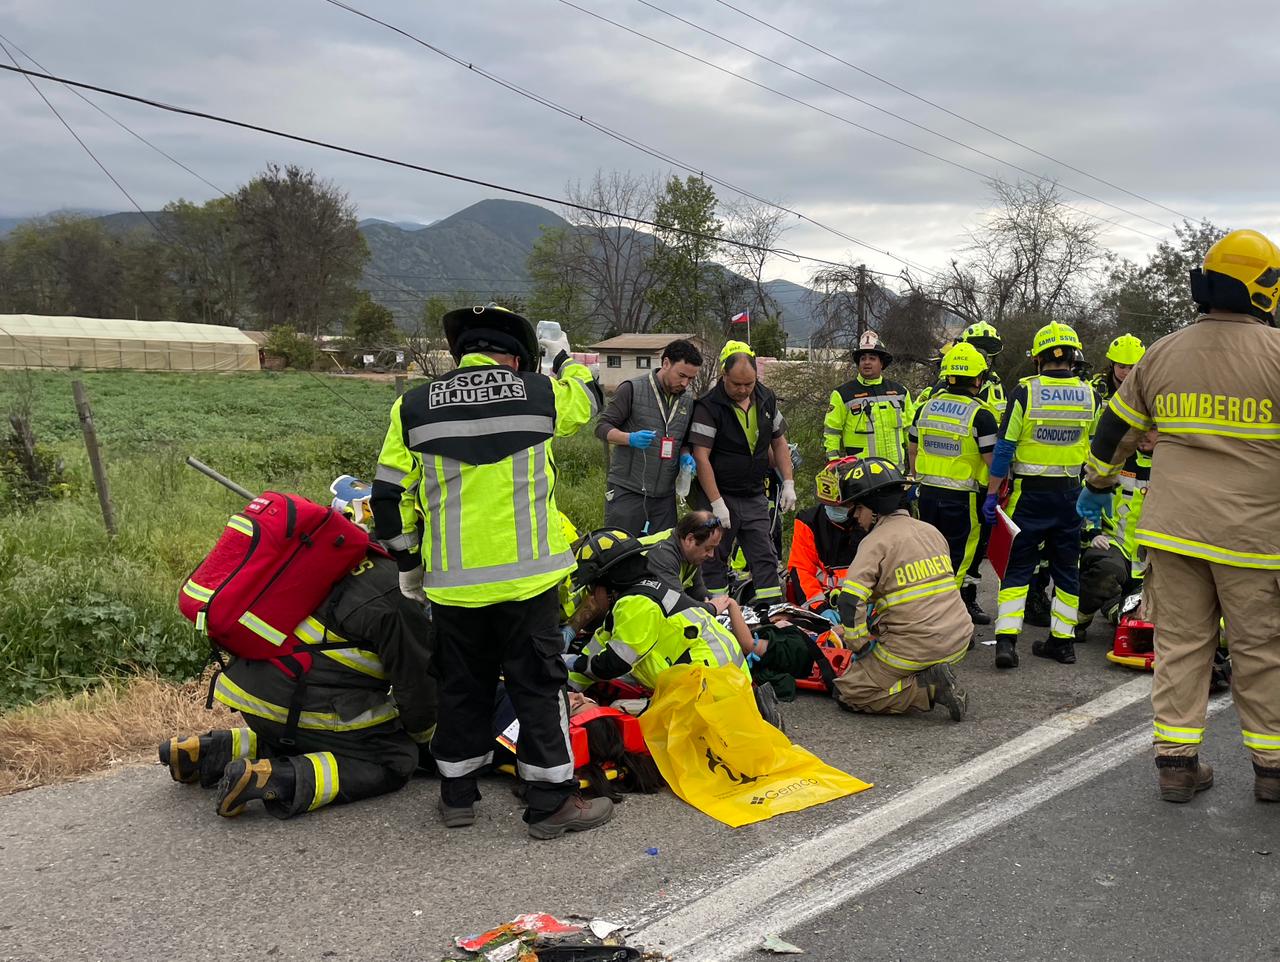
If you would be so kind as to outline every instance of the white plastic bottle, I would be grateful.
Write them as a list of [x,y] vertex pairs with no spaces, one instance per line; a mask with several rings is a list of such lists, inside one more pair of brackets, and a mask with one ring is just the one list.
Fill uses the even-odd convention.
[[571,352],[570,344],[559,323],[552,321],[538,321],[536,328],[536,335],[540,343],[544,345],[544,352],[541,362],[540,369],[543,374],[551,375],[552,363],[561,350]]
[[678,496],[682,499],[687,500],[691,489],[691,484],[694,471],[686,464],[682,463],[679,469],[676,481],[675,489]]

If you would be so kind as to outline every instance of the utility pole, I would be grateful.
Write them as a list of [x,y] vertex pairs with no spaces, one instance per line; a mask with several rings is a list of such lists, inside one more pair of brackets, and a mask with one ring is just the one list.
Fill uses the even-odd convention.
[[868,328],[867,311],[867,278],[865,264],[859,264],[857,270],[857,335],[859,340]]

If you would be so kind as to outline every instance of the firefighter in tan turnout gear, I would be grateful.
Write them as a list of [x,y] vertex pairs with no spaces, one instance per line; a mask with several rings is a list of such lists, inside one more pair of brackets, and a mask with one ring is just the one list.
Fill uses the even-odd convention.
[[833,694],[842,707],[852,711],[889,714],[930,710],[938,703],[946,707],[955,722],[964,719],[968,697],[956,684],[952,665],[965,657],[973,627],[959,590],[945,538],[933,526],[912,517],[906,509],[906,483],[895,465],[883,458],[865,458],[852,467],[841,489],[853,506],[853,519],[867,534],[860,545],[842,586],[839,603],[845,645],[858,655],[845,674],[836,680]]
[[1191,271],[1191,291],[1201,315],[1196,322],[1156,342],[1119,387],[1099,421],[1078,506],[1081,515],[1094,522],[1110,507],[1115,480],[1143,431],[1158,429],[1149,490],[1137,530],[1137,543],[1147,549],[1149,569],[1145,584],[1149,618],[1155,623],[1154,738],[1161,798],[1183,803],[1213,784],[1212,769],[1197,757],[1205,729],[1209,682],[1222,616],[1231,648],[1233,698],[1255,773],[1255,798],[1280,802],[1280,516],[1276,496],[1280,465],[1280,332],[1274,327],[1280,291],[1280,248],[1255,230],[1230,232],[1209,249],[1202,270]]

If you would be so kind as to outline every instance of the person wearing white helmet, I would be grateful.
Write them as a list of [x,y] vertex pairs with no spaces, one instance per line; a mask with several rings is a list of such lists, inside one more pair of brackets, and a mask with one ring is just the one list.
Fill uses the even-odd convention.
[[901,469],[906,467],[906,436],[911,400],[907,388],[901,383],[884,378],[883,372],[894,360],[875,331],[868,330],[861,336],[853,353],[857,373],[854,378],[838,387],[830,396],[829,409],[824,421],[824,448],[828,462],[850,455],[862,457],[885,457]]

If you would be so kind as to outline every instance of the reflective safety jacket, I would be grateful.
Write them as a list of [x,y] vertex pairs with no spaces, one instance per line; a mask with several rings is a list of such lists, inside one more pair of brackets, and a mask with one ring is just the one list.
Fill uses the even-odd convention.
[[[1002,417],[1006,407],[1007,401],[1002,382],[994,370],[989,370],[982,388],[977,395],[978,400],[984,402],[998,418]],[[948,386],[942,379],[921,390],[913,400],[913,419],[917,416],[924,403],[934,396],[948,391]]]
[[[298,638],[306,644],[350,642],[350,648],[326,649],[310,653],[312,665],[306,676],[298,728],[351,733],[398,721],[416,742],[428,742],[437,721],[437,689],[430,671],[433,645],[432,625],[424,607],[400,595],[396,562],[383,556],[369,556],[333,588],[323,604],[294,630]],[[216,678],[214,698],[236,711],[285,724],[297,686],[293,678],[271,662],[236,659]],[[306,652],[303,645],[294,654]]]
[[628,673],[643,687],[653,690],[661,673],[674,664],[694,663],[710,666],[735,665],[747,672],[745,658],[735,635],[702,606],[674,587],[656,580],[644,580],[618,598],[602,625],[588,642],[571,671],[569,680],[582,689],[596,681],[616,678]]
[[1275,509],[1280,465],[1280,331],[1248,315],[1216,311],[1154,343],[1111,398],[1098,426],[1087,468],[1088,483],[1101,488],[1114,484],[1127,457],[1136,449],[1137,431],[1160,430],[1152,462],[1150,486],[1135,533],[1139,545],[1233,566],[1280,571],[1280,512]]
[[1092,388],[1075,376],[1067,374],[1059,376],[1037,375],[1024,379],[1011,397],[1000,437],[1016,444],[1012,465],[1012,475],[1019,477],[1049,477],[1078,478],[1089,451],[1090,429],[1094,418],[1095,398]]
[[915,421],[910,431],[910,439],[917,447],[914,474],[921,484],[961,491],[985,492],[989,475],[988,463],[983,455],[994,449],[998,430],[994,413],[985,403],[973,396],[944,391],[934,395],[917,409]]
[[1112,539],[1130,563],[1131,577],[1142,578],[1145,566],[1145,551],[1137,544],[1137,529],[1140,523],[1143,506],[1150,483],[1152,460],[1150,455],[1137,451],[1126,462],[1119,476],[1119,495],[1114,509],[1115,515],[1111,535]]
[[851,519],[845,526],[835,523],[826,515],[821,504],[798,513],[795,519],[787,568],[803,599],[803,605],[815,611],[834,604],[840,585],[863,537],[863,533]]
[[[966,653],[974,627],[959,591],[946,540],[934,526],[911,517],[907,510],[898,510],[880,518],[861,543],[842,586],[839,608],[846,647],[856,650],[866,647],[873,634],[878,640],[872,654],[883,662],[902,671],[914,672],[942,662],[957,663]],[[867,625],[868,605],[875,607],[874,630]]]
[[907,389],[901,384],[881,377],[870,381],[859,375],[831,393],[828,412],[824,420],[824,446],[828,459],[850,455],[883,457],[906,469],[906,432],[910,419],[911,400]]
[[[379,458],[371,499],[378,537],[394,552],[402,571],[423,564],[425,593],[433,602],[470,608],[530,598],[556,585],[575,565],[561,526],[555,498],[556,469],[551,439],[574,434],[598,412],[601,397],[587,366],[568,360],[554,379],[535,372],[515,372],[480,354],[467,354],[456,370],[406,393],[392,407],[390,424]],[[422,518],[421,535],[404,527],[409,503]]]

